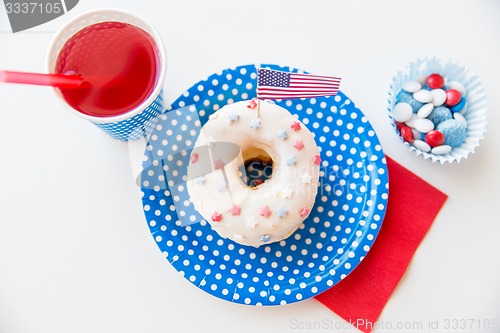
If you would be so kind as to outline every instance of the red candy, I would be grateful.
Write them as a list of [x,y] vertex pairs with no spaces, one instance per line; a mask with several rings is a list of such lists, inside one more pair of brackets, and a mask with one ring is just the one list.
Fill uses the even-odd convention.
[[400,129],[401,136],[402,136],[404,140],[410,143],[413,143],[414,139],[414,136],[412,131],[411,128],[405,125],[402,125]]
[[460,101],[461,99],[461,95],[459,91],[454,89],[450,89],[446,90],[446,98],[445,105],[448,106],[453,106],[457,105]]
[[444,78],[440,75],[435,73],[428,76],[427,81],[428,86],[432,89],[438,89],[443,87],[444,85]]
[[434,147],[442,145],[444,142],[445,138],[443,133],[437,130],[430,130],[425,136],[425,141],[432,147]]

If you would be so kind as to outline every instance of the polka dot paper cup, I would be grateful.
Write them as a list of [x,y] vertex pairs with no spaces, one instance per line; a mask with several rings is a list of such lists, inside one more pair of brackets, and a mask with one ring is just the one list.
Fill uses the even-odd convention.
[[110,116],[105,116],[99,117],[84,113],[77,110],[70,106],[64,99],[59,89],[55,88],[54,90],[57,96],[67,107],[68,110],[77,116],[89,121],[93,124],[101,129],[115,139],[124,141],[140,139],[150,133],[157,120],[157,116],[163,112],[164,103],[163,100],[163,84],[166,72],[166,55],[164,46],[161,38],[158,32],[145,19],[127,11],[115,9],[98,9],[85,12],[74,18],[61,27],[54,37],[49,47],[46,62],[46,68],[48,73],[54,73],[58,56],[65,43],[74,35],[83,29],[96,23],[109,22],[109,21],[126,23],[137,27],[143,30],[151,36],[154,41],[158,59],[157,76],[156,82],[151,92],[144,101],[132,109],[122,114]]
[[[484,139],[487,124],[488,112],[488,105],[485,92],[478,78],[468,69],[450,60],[434,58],[426,58],[413,61],[404,69],[400,71],[393,77],[389,92],[388,103],[389,119],[399,137],[416,155],[440,164],[458,162],[468,157],[479,145],[480,140]],[[464,93],[460,105],[452,106],[440,105],[439,98],[450,98],[442,94],[449,89],[460,90]],[[431,94],[432,87],[427,86],[425,79],[430,75],[435,73],[440,74],[444,79],[443,91],[436,91]],[[432,141],[430,136],[435,134],[448,136],[444,143],[436,147],[427,143]],[[395,106],[401,101],[410,104],[411,109],[406,105],[407,111]],[[404,118],[412,116],[409,120],[401,122],[399,116]],[[432,99],[426,101],[424,95],[432,95]],[[420,131],[415,128],[418,119]],[[462,125],[461,129],[456,126],[457,121]],[[424,97],[417,96],[416,91]],[[431,126],[434,131],[428,131]],[[401,112],[407,115],[401,116]],[[415,84],[420,81],[421,85]]]

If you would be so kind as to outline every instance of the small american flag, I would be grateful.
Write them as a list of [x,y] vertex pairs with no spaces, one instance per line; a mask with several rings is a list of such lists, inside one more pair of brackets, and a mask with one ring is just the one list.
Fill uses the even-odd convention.
[[280,99],[303,98],[336,95],[339,89],[341,78],[336,77],[307,74],[292,73],[259,68],[258,71],[257,97],[260,99]]

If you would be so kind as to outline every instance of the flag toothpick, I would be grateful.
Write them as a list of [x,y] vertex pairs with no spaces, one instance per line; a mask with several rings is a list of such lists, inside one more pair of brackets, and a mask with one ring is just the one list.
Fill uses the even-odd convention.
[[328,96],[332,96],[337,94],[339,89],[341,78],[331,76],[327,76],[286,72],[260,68],[258,69],[257,96],[260,99],[282,99],[305,98]]

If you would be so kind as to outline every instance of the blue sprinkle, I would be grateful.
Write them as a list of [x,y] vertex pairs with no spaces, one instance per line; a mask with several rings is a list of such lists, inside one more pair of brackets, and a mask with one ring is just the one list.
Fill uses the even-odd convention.
[[228,117],[230,121],[230,123],[234,123],[238,121],[239,119],[239,115],[235,113],[233,113],[228,116]]
[[413,94],[407,92],[403,90],[401,90],[396,97],[397,103],[401,102],[405,102],[409,104],[412,108],[413,112],[416,113],[423,105],[424,104],[417,101],[417,100],[413,98]]
[[280,207],[277,211],[276,209],[276,213],[279,218],[285,218],[288,212],[288,210],[283,207]]
[[259,120],[255,119],[257,120],[252,120],[250,124],[250,128],[254,130],[255,130],[261,127],[261,125],[260,120]]
[[295,164],[297,161],[295,157],[293,156],[288,157],[286,160],[286,164],[289,166],[293,166],[291,167],[295,166]]
[[283,141],[287,139],[288,137],[287,131],[285,130],[280,130],[278,134],[278,137]]
[[437,130],[443,133],[445,138],[444,144],[453,147],[451,148],[457,147],[462,145],[465,140],[467,132],[466,128],[455,119],[450,119],[442,122],[437,126]]
[[462,97],[459,103],[454,106],[450,107],[450,110],[455,113],[456,112],[460,112],[464,107],[466,103],[466,98],[464,97]]
[[268,242],[270,239],[270,235],[266,234],[264,236],[263,234],[260,238],[261,241],[264,242]]
[[442,122],[453,118],[451,111],[447,107],[443,106],[438,106],[440,107],[435,107],[433,111],[431,112],[427,118],[433,122],[435,127]]

